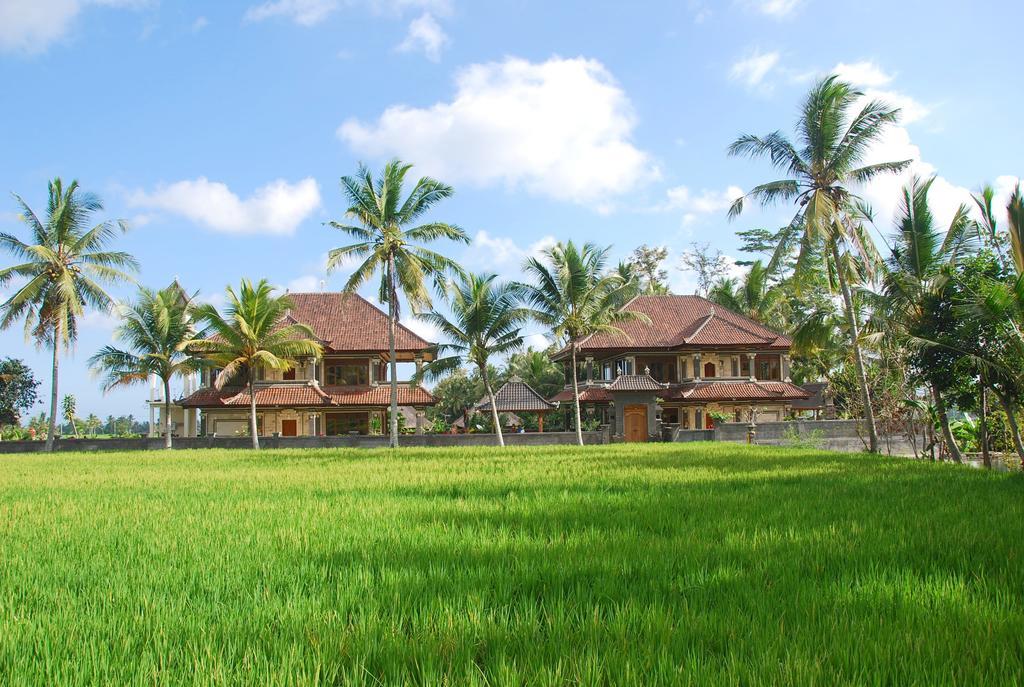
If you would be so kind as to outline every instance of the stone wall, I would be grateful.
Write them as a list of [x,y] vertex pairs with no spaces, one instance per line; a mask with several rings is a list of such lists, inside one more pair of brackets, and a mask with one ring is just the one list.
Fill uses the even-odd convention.
[[[756,428],[755,444],[764,445],[785,445],[793,442],[791,438],[796,436],[800,442],[804,442],[815,447],[834,451],[857,452],[867,450],[867,436],[861,427],[862,420],[795,420],[790,421],[757,423]],[[880,435],[880,451],[885,454],[898,455],[914,455],[914,448],[903,434]],[[724,423],[717,426],[714,431],[714,440],[746,443],[747,439],[748,425],[744,423]]]
[[[353,435],[326,437],[260,437],[261,448],[387,448],[388,437]],[[165,446],[163,438],[132,438],[86,439],[60,438],[55,443],[55,450],[79,452],[162,450]],[[421,435],[402,435],[398,445],[405,447],[497,446],[495,434],[425,434]],[[543,433],[512,433],[503,435],[506,445],[515,446],[572,445],[576,442],[575,432],[547,432]],[[251,440],[247,437],[200,437],[196,438],[175,438],[173,445],[174,449],[226,448],[235,449],[251,448]],[[45,441],[9,441],[0,443],[0,454],[8,453],[41,452],[45,450]],[[609,443],[606,431],[583,432],[584,444],[596,444]]]

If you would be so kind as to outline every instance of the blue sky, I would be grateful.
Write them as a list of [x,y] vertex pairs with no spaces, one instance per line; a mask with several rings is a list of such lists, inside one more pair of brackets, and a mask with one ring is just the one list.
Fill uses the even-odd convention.
[[[740,133],[791,129],[800,98],[817,76],[835,70],[870,94],[903,107],[905,119],[872,154],[877,160],[913,158],[916,173],[940,175],[932,195],[941,217],[987,181],[1004,194],[1022,171],[1018,40],[1024,10],[1018,2],[825,2],[821,0],[759,0],[652,2],[469,2],[465,0],[249,0],[210,2],[159,0],[0,0],[0,151],[0,190],[19,193],[35,208],[43,208],[47,179],[76,178],[106,202],[104,217],[129,219],[133,228],[120,245],[142,260],[141,283],[160,287],[175,278],[215,303],[225,286],[247,275],[297,290],[340,289],[347,273],[323,273],[324,253],[347,239],[322,225],[343,212],[337,177],[396,155],[456,186],[457,196],[439,207],[435,217],[460,224],[476,239],[472,247],[451,249],[470,268],[516,276],[523,257],[558,238],[613,243],[616,258],[642,243],[669,247],[672,285],[679,292],[693,291],[693,278],[674,268],[690,241],[706,242],[736,256],[734,230],[783,223],[787,211],[750,212],[731,224],[724,215],[730,197],[774,176],[765,164],[726,157],[724,148]],[[112,338],[113,318],[95,312],[86,318],[76,352],[65,362],[61,391],[77,395],[80,412],[144,414],[144,388],[103,395],[84,365],[89,355]],[[24,357],[48,383],[48,361],[15,330],[0,333],[1,354]],[[864,190],[886,231],[901,180],[889,179]],[[0,228],[24,236],[13,200],[0,196]]]

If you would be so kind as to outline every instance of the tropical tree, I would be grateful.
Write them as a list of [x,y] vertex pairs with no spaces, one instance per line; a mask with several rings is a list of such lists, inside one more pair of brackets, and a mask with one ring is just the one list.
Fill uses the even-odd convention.
[[0,233],[0,245],[22,263],[0,270],[0,287],[16,279],[24,282],[0,308],[0,329],[6,329],[16,321],[24,320],[25,335],[38,345],[52,349],[52,372],[47,450],[52,450],[58,415],[58,370],[60,352],[69,350],[77,338],[78,320],[88,306],[103,311],[109,310],[113,300],[102,287],[132,280],[128,273],[138,269],[137,261],[127,253],[110,250],[110,243],[128,228],[123,221],[105,221],[90,227],[92,216],[103,208],[98,196],[80,191],[77,180],[65,187],[58,177],[49,183],[46,221],[42,221],[20,196],[14,196],[21,211],[20,217],[29,230],[31,238],[26,242],[11,234]]
[[170,391],[171,380],[176,376],[185,376],[199,371],[203,365],[202,360],[192,355],[189,349],[196,337],[192,300],[176,282],[160,292],[141,287],[135,303],[118,305],[117,312],[120,323],[114,334],[126,349],[106,345],[88,361],[94,371],[104,375],[104,390],[146,382],[152,374],[162,381],[164,398],[163,427],[166,448],[172,448],[170,420],[172,402]]
[[62,416],[65,422],[70,425],[76,438],[78,437],[78,429],[75,421],[76,409],[76,400],[74,396],[69,393],[62,398]]
[[665,246],[653,247],[644,244],[633,250],[628,262],[640,278],[642,292],[649,295],[664,295],[669,293],[668,282],[668,272],[662,266],[668,255],[668,250]]
[[552,361],[547,351],[542,351],[529,348],[524,351],[515,353],[509,357],[507,365],[507,377],[517,376],[540,394],[546,398],[553,396],[564,387],[565,376],[563,370]]
[[763,323],[780,325],[779,316],[782,304],[782,291],[771,283],[769,272],[761,261],[756,260],[741,280],[736,278],[720,278],[709,291],[708,298],[715,303]]
[[864,156],[886,129],[898,121],[899,110],[878,101],[870,101],[857,108],[864,95],[833,75],[818,82],[806,97],[797,126],[797,144],[792,143],[779,131],[764,136],[742,135],[728,147],[730,155],[768,158],[773,166],[787,174],[785,178],[756,186],[733,203],[729,211],[730,219],[741,214],[748,199],[767,206],[782,201],[795,202],[798,209],[788,228],[780,237],[780,249],[789,252],[794,242],[800,244],[796,270],[806,269],[805,256],[820,250],[826,257],[828,272],[838,285],[844,301],[848,335],[860,384],[871,452],[877,452],[879,447],[860,338],[860,326],[855,309],[851,283],[862,269],[869,269],[881,260],[863,222],[864,204],[848,187],[866,183],[879,176],[901,172],[910,164],[910,160],[863,164]]
[[[867,324],[895,349],[932,345],[934,311],[941,300],[941,294],[952,273],[955,262],[973,247],[967,232],[972,226],[966,206],[960,205],[947,229],[939,230],[929,205],[929,194],[934,178],[922,181],[915,176],[903,190],[896,218],[896,230],[890,239],[891,255],[886,261],[880,298],[874,299],[874,321]],[[949,366],[936,367],[933,360],[925,361],[919,353],[911,356],[911,361],[928,384],[943,436],[952,457],[957,463],[963,460],[950,426],[944,395],[952,371]]]
[[728,270],[728,264],[725,257],[720,250],[711,248],[710,244],[693,242],[690,249],[681,255],[679,269],[685,272],[692,272],[696,275],[697,281],[696,294],[706,296],[715,282],[726,274]]
[[91,436],[95,436],[98,430],[102,426],[102,422],[99,417],[94,414],[90,414],[85,420],[85,428],[87,433]]
[[356,239],[357,243],[330,250],[328,257],[328,271],[333,271],[355,258],[363,259],[346,283],[345,290],[352,293],[379,272],[378,300],[388,306],[388,324],[391,399],[390,426],[390,446],[397,449],[398,443],[397,364],[395,346],[397,323],[400,317],[399,295],[403,295],[414,313],[429,309],[432,304],[427,279],[440,289],[447,274],[463,274],[461,269],[452,259],[417,244],[444,239],[465,243],[471,241],[462,229],[454,225],[441,222],[418,223],[433,206],[455,193],[451,187],[428,177],[421,177],[403,201],[403,186],[405,177],[412,165],[393,160],[388,162],[376,180],[366,166],[360,165],[357,175],[341,177],[341,186],[349,205],[345,217],[356,224],[332,221],[328,225]]
[[605,267],[610,248],[601,248],[591,242],[580,247],[571,241],[557,244],[543,251],[540,257],[531,257],[524,263],[524,271],[534,282],[520,285],[525,300],[531,308],[531,317],[541,324],[550,327],[555,338],[569,346],[571,360],[575,426],[578,444],[583,444],[579,396],[577,360],[580,342],[589,335],[599,333],[622,333],[616,324],[635,319],[648,321],[646,315],[622,309],[620,290],[624,285],[617,273],[607,273]]
[[194,340],[189,346],[190,350],[203,355],[208,364],[220,369],[214,381],[215,388],[221,389],[230,381],[240,377],[248,389],[250,402],[249,429],[253,449],[260,449],[257,424],[255,381],[257,370],[261,368],[284,371],[294,368],[299,359],[320,357],[322,349],[309,326],[289,321],[287,315],[293,304],[287,296],[275,296],[271,287],[265,279],[254,285],[250,280],[242,280],[238,291],[229,286],[226,291],[227,306],[223,315],[211,304],[200,305],[195,311],[195,320],[206,325],[202,335],[206,337]]
[[37,401],[37,390],[39,383],[34,377],[31,370],[19,359],[8,357],[0,361],[0,428],[6,425],[20,425],[22,413],[32,407]]
[[436,346],[438,357],[423,369],[428,377],[437,378],[456,370],[465,362],[477,366],[491,407],[492,417],[499,446],[505,446],[489,368],[489,361],[495,357],[508,354],[522,346],[521,325],[530,315],[520,302],[521,287],[498,281],[495,274],[468,274],[457,283],[449,284],[445,291],[451,317],[435,310],[418,316],[436,328],[447,341]]

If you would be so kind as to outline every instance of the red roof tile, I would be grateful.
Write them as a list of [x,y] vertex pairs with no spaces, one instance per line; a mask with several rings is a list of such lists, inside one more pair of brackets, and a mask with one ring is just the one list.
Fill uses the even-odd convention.
[[[598,388],[591,387],[580,390],[580,402],[585,403],[599,403],[610,402],[612,399],[606,388]],[[573,400],[573,394],[572,389],[565,389],[557,394],[549,400],[552,402],[567,402],[571,403]]]
[[790,339],[752,320],[696,295],[667,295],[663,296],[638,296],[624,306],[627,310],[644,314],[651,321],[632,320],[616,324],[623,334],[606,333],[594,334],[582,341],[581,350],[585,352],[606,349],[671,349],[680,348],[738,346],[769,349],[785,349],[793,344]]
[[700,382],[685,384],[679,387],[674,387],[661,397],[666,400],[673,401],[717,401],[736,400],[741,401],[774,400],[778,401],[804,399],[810,395],[803,389],[788,382],[766,381],[749,382],[731,381],[729,382]]
[[[384,312],[357,294],[325,293],[287,293],[293,305],[289,316],[296,321],[309,326],[330,351],[347,352],[387,351],[389,347],[388,340],[388,318]],[[405,353],[422,351],[432,345],[399,323],[396,333],[396,350]]]
[[608,388],[609,392],[638,392],[651,391],[655,392],[665,390],[666,385],[658,382],[652,378],[649,374],[631,375],[627,375],[623,374],[618,376]]
[[[258,407],[326,407],[343,405],[386,406],[390,403],[390,385],[371,387],[328,386],[322,387],[300,384],[275,384],[256,388],[256,403]],[[179,402],[180,406],[205,408],[228,407],[245,407],[249,405],[249,393],[247,389],[221,389],[203,388]],[[398,405],[432,405],[437,401],[425,388],[400,385],[398,389]]]

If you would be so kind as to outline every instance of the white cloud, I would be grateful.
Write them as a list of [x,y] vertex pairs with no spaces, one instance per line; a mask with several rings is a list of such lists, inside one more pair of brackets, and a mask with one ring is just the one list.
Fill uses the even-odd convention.
[[521,275],[521,266],[527,258],[540,256],[541,252],[555,245],[558,240],[553,236],[547,235],[522,248],[514,239],[502,236],[493,236],[483,229],[474,236],[472,244],[466,251],[461,262],[476,269],[503,274],[508,278],[520,279]]
[[287,282],[286,287],[287,291],[295,293],[317,292],[322,291],[321,285],[322,277],[315,275],[304,275]]
[[191,27],[192,33],[197,33],[201,31],[206,28],[209,24],[208,19],[204,16],[198,16],[194,21]]
[[396,156],[417,162],[420,170],[450,182],[463,182],[484,186],[499,184],[558,199],[582,203],[607,202],[643,182],[659,176],[650,156],[630,141],[636,120],[629,99],[600,61],[581,58],[565,59],[554,57],[539,64],[512,57],[501,62],[471,65],[457,74],[455,98],[424,108],[395,105],[385,110],[375,123],[366,123],[350,118],[339,127],[338,136],[360,154],[377,157]]
[[697,193],[692,192],[687,186],[683,185],[671,188],[666,191],[666,201],[654,208],[655,211],[663,212],[679,210],[683,212],[683,224],[687,225],[697,221],[700,217],[717,213],[724,213],[735,199],[743,195],[743,190],[737,186],[730,186],[721,191],[704,189]]
[[350,1],[344,3],[340,0],[268,0],[260,4],[249,7],[244,16],[244,21],[255,22],[275,18],[285,18],[301,26],[313,26],[322,22],[344,5],[355,4],[364,4],[374,12],[399,16],[408,10],[422,9],[443,15],[450,13],[451,5],[449,0],[364,0],[360,3]]
[[0,5],[0,51],[34,54],[43,52],[54,42],[60,39],[69,31],[78,15],[88,6],[101,6],[115,8],[139,8],[148,5],[150,0],[1,0]]
[[900,91],[881,88],[890,84],[895,77],[881,69],[878,65],[870,61],[862,61],[853,63],[838,63],[831,71],[841,79],[862,90],[866,98],[883,101],[890,106],[900,108],[901,112],[900,122],[904,124],[916,122],[930,114],[930,108]]
[[787,17],[792,14],[803,4],[803,0],[756,0],[752,3],[755,10],[763,14],[777,18]]
[[238,234],[253,233],[291,235],[300,223],[320,207],[320,194],[317,182],[311,177],[292,184],[280,178],[258,189],[249,198],[241,199],[224,183],[210,181],[203,176],[195,180],[185,180],[162,186],[151,192],[137,191],[129,196],[128,202],[133,206],[162,210],[180,215],[217,231]]
[[337,10],[341,4],[336,0],[273,0],[249,8],[244,15],[244,20],[254,22],[272,18],[284,17],[302,26],[312,26],[321,22]]
[[422,15],[412,21],[409,26],[407,35],[403,41],[397,48],[400,52],[423,52],[428,59],[435,62],[439,61],[442,49],[449,43],[449,38],[435,18],[428,12],[424,12]]
[[732,80],[738,81],[751,88],[761,86],[766,76],[779,63],[780,57],[779,52],[770,52],[764,53],[756,51],[749,56],[736,62],[731,66],[729,75]]

